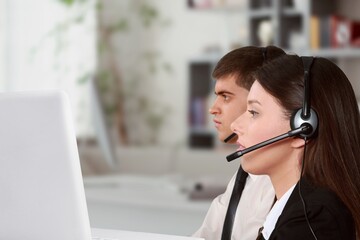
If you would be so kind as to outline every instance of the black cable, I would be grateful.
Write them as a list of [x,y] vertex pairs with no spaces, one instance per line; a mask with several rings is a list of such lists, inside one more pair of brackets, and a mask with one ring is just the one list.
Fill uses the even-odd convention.
[[304,150],[302,164],[300,176],[299,183],[299,187],[298,189],[301,201],[302,201],[304,212],[305,218],[309,228],[315,240],[318,240],[316,235],[312,228],[312,227],[308,218],[306,209],[306,205],[301,192],[301,182],[303,174],[304,168],[305,159],[306,151],[306,145],[307,139],[305,136],[304,141],[305,141],[304,146]]

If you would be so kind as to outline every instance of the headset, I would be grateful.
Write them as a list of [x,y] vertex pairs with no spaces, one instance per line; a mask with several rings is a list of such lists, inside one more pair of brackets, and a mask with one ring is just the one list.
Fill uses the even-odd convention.
[[304,214],[307,224],[311,233],[315,240],[317,240],[317,237],[311,225],[307,215],[306,205],[302,195],[301,188],[301,182],[304,169],[305,158],[307,141],[308,138],[316,137],[316,132],[318,128],[318,116],[315,110],[312,109],[310,103],[311,103],[310,94],[310,72],[314,59],[313,57],[307,57],[303,56],[305,57],[301,57],[303,63],[304,69],[304,95],[303,108],[296,111],[292,116],[290,123],[292,130],[301,126],[306,126],[309,128],[306,132],[299,134],[299,137],[303,138],[305,142],[304,147],[304,151],[303,155],[301,171],[300,175],[298,192],[303,206]]
[[254,145],[248,148],[235,152],[231,154],[226,157],[228,162],[236,159],[245,154],[268,145],[290,137],[299,137],[305,140],[303,158],[301,172],[299,182],[299,194],[303,205],[305,218],[309,228],[315,240],[318,240],[314,232],[308,219],[305,202],[302,196],[301,191],[301,182],[303,173],[305,156],[306,152],[306,144],[308,139],[316,136],[319,121],[318,120],[318,116],[315,110],[311,108],[310,100],[310,72],[312,65],[314,61],[314,57],[306,56],[301,57],[304,69],[304,89],[303,106],[292,114],[290,121],[291,130],[288,132],[283,134]]
[[303,107],[295,112],[292,116],[290,121],[290,125],[292,130],[305,126],[308,128],[303,132],[297,136],[304,139],[312,137],[316,133],[318,126],[318,118],[317,113],[311,108],[310,101],[311,103],[310,94],[310,72],[314,59],[313,57],[305,57],[301,57],[303,63],[304,69],[304,96]]

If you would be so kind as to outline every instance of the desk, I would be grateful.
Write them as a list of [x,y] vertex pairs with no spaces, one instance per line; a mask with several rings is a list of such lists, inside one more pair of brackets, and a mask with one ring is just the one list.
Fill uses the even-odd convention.
[[197,238],[180,236],[168,235],[149,233],[140,232],[136,232],[117,230],[101,229],[95,228],[91,228],[93,239],[94,237],[105,238],[109,238],[109,240],[113,239],[130,240],[200,240],[203,238]]
[[84,179],[87,202],[91,226],[95,228],[108,229],[120,229],[128,231],[143,232],[148,232],[173,235],[188,236],[195,232],[200,227],[210,205],[211,201],[193,201],[189,199],[188,193],[183,191],[181,185],[184,185],[184,181],[180,184],[171,177],[153,176],[115,175],[114,176],[92,177]]

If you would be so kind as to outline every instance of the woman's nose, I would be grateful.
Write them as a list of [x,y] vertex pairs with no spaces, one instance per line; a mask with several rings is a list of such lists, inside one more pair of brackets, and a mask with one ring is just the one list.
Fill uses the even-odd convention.
[[237,118],[231,123],[230,127],[232,131],[233,132],[239,135],[240,132],[241,134],[241,129],[242,115]]

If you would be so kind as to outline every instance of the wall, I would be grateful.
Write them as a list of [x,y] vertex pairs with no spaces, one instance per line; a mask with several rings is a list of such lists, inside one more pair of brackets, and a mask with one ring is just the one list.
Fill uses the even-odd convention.
[[6,3],[5,1],[0,1],[0,89],[3,90],[4,88],[6,75],[5,68],[5,57],[6,35],[7,24]]

